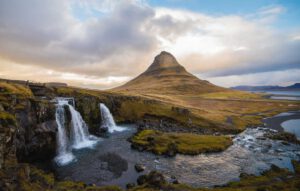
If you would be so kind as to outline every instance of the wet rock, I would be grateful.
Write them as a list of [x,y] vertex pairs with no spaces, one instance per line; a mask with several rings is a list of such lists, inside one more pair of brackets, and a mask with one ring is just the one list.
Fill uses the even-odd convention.
[[172,174],[171,179],[172,183],[175,184],[179,184],[179,182],[177,178],[173,175]]
[[128,183],[127,185],[126,183],[126,188],[129,189],[133,188],[134,186],[135,188],[135,183]]
[[142,175],[138,177],[137,182],[138,185],[142,185],[146,183],[147,181],[147,175]]
[[100,126],[99,131],[99,133],[107,133],[109,128],[106,126]]
[[286,145],[291,145],[291,144],[285,141],[282,141],[281,144]]
[[166,181],[163,175],[160,173],[156,171],[152,171],[147,175],[141,175],[138,179],[137,181],[139,185],[148,184],[150,186],[157,187],[161,187],[164,183],[165,185]]
[[174,143],[172,143],[168,145],[168,149],[167,150],[166,155],[172,157],[176,155],[177,151],[177,145]]
[[135,164],[135,169],[137,172],[141,172],[145,170],[145,166],[141,164]]

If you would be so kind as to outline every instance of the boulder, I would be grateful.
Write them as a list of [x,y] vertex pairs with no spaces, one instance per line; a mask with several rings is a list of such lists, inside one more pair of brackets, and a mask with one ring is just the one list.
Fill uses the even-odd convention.
[[135,169],[137,172],[141,172],[145,170],[145,166],[141,164],[135,164]]
[[147,175],[142,175],[138,178],[137,183],[140,185],[147,184],[147,185],[159,188],[160,187],[164,184],[166,183],[166,181],[163,175],[163,174],[160,173],[156,171],[152,171]]

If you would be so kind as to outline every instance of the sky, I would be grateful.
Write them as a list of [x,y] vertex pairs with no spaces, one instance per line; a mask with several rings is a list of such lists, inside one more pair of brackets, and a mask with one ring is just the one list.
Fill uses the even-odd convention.
[[108,89],[121,85],[135,77],[146,69],[152,62],[155,56],[162,51],[167,51],[173,54],[181,64],[190,72],[200,78],[221,86],[228,87],[240,85],[289,85],[300,81],[300,0],[294,0],[160,0],[42,0],[28,0],[24,1],[14,0],[0,0],[0,78],[27,80],[38,82],[64,82],[70,85],[96,89]]

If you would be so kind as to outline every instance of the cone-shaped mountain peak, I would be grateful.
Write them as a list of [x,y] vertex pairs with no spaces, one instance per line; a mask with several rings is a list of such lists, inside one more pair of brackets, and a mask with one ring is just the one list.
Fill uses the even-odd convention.
[[176,59],[171,53],[164,51],[163,51],[158,55],[156,56],[153,62],[146,71],[146,73],[149,72],[151,72],[159,70],[174,69],[183,70],[185,71],[184,67],[179,64]]
[[148,68],[147,70],[134,79],[119,87],[112,89],[118,91],[129,91],[141,93],[145,94],[149,93],[170,94],[196,94],[212,92],[220,91],[224,91],[224,88],[219,87],[212,84],[205,80],[201,80],[187,71],[183,66],[179,64],[175,57],[172,54],[165,51],[163,51],[158,55],[156,56],[152,64]]

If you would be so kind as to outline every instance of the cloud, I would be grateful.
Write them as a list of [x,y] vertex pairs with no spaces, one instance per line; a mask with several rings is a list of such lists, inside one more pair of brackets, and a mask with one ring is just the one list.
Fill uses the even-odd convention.
[[251,18],[233,15],[216,17],[176,10],[162,9],[158,11],[156,20],[162,19],[164,22],[169,21],[170,25],[164,24],[171,31],[181,31],[178,25],[171,25],[178,22],[188,23],[192,25],[185,28],[185,32],[178,35],[170,40],[163,38],[164,33],[159,33],[163,46],[168,50],[179,56],[180,63],[185,63],[189,70],[194,73],[201,74],[205,77],[212,76],[222,76],[255,73],[287,69],[300,68],[300,56],[298,53],[300,46],[300,42],[296,41],[297,35],[291,38],[289,34],[282,33],[269,27],[269,26],[261,23],[261,20],[272,15],[277,15],[283,12],[285,8],[277,6],[260,9],[255,15],[259,15],[259,19],[251,17]]
[[300,75],[299,77],[300,69],[291,69],[289,70],[265,72],[264,72],[252,74],[236,75],[224,76],[207,78],[209,81],[215,84],[220,85],[227,87],[233,87],[239,85],[258,85],[256,86],[265,85],[280,85],[285,86],[293,84],[300,81]]
[[[23,1],[12,0],[0,2],[0,77],[38,79],[42,81],[66,81],[70,84],[96,88],[107,88],[121,84],[144,71],[151,62],[154,56],[162,50],[167,50],[174,54],[183,65],[191,72],[205,78],[213,79],[234,76],[243,74],[243,76],[282,70],[294,71],[300,68],[299,62],[300,58],[298,52],[300,48],[299,31],[281,32],[270,25],[287,10],[282,6],[276,5],[261,8],[251,15],[229,15],[215,16],[186,10],[151,7],[143,0],[137,0],[99,1],[95,0],[87,1],[77,0],[71,1],[47,0],[43,1],[35,0]],[[35,78],[36,74],[40,78]]]
[[152,18],[154,14],[153,10],[147,7],[134,3],[124,3],[128,1],[121,1],[117,4],[113,6],[113,10],[102,17],[98,18],[94,18],[84,21],[80,21],[74,18],[70,10],[71,6],[67,1],[61,6],[60,1],[42,1],[21,2],[15,0],[2,2],[0,7],[0,23],[1,27],[0,34],[0,54],[3,59],[11,60],[19,63],[42,66],[46,68],[61,71],[66,71],[84,74],[98,75],[104,77],[116,72],[123,68],[129,67],[137,61],[144,61],[144,57],[151,52],[156,45],[156,40],[154,36],[148,34],[143,27],[144,22]]

